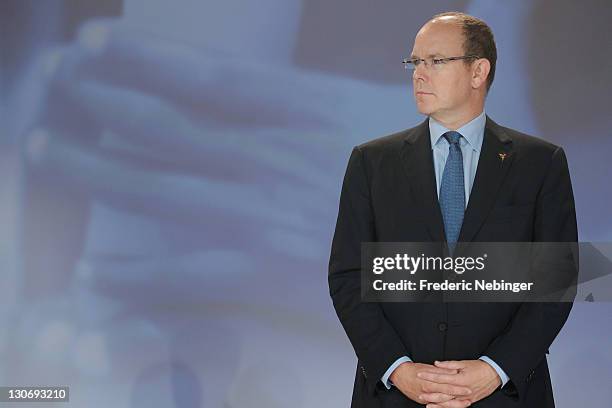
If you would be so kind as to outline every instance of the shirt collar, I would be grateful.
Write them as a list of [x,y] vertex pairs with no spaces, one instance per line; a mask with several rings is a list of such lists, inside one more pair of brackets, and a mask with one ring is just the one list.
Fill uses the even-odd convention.
[[[472,149],[480,153],[484,136],[484,132],[486,121],[486,115],[484,110],[479,115],[458,129],[457,130],[465,139]],[[442,139],[442,135],[451,130],[429,116],[429,126],[432,149]]]

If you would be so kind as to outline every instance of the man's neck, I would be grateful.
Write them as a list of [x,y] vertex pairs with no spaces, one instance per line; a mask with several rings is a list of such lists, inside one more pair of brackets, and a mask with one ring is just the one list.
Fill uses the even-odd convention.
[[474,119],[482,113],[484,109],[484,104],[479,104],[466,112],[462,112],[458,114],[441,113],[429,116],[441,124],[447,129],[455,131],[460,128]]

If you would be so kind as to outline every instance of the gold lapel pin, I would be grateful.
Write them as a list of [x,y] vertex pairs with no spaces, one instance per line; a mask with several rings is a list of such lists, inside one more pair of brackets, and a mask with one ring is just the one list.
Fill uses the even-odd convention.
[[502,162],[503,162],[508,155],[507,153],[498,153],[498,155]]

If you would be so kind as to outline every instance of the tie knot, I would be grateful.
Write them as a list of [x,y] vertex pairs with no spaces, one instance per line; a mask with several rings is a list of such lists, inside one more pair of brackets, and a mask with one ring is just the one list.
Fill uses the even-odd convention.
[[455,131],[450,131],[443,134],[444,138],[445,137],[449,144],[454,145],[458,145],[460,139],[462,135],[459,133]]

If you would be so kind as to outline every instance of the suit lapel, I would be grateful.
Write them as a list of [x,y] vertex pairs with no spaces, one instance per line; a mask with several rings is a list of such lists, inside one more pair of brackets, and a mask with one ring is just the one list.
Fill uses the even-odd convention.
[[428,230],[434,242],[438,242],[445,241],[445,237],[442,217],[437,195],[437,190],[428,122],[427,118],[422,124],[411,130],[405,138],[400,153],[400,160],[404,169],[407,182],[414,193],[413,197],[420,202],[422,210]]
[[473,184],[458,241],[463,242],[471,241],[482,225],[494,202],[500,187],[511,166],[516,154],[513,148],[511,140],[503,130],[487,116],[483,144],[479,158],[475,179]]

